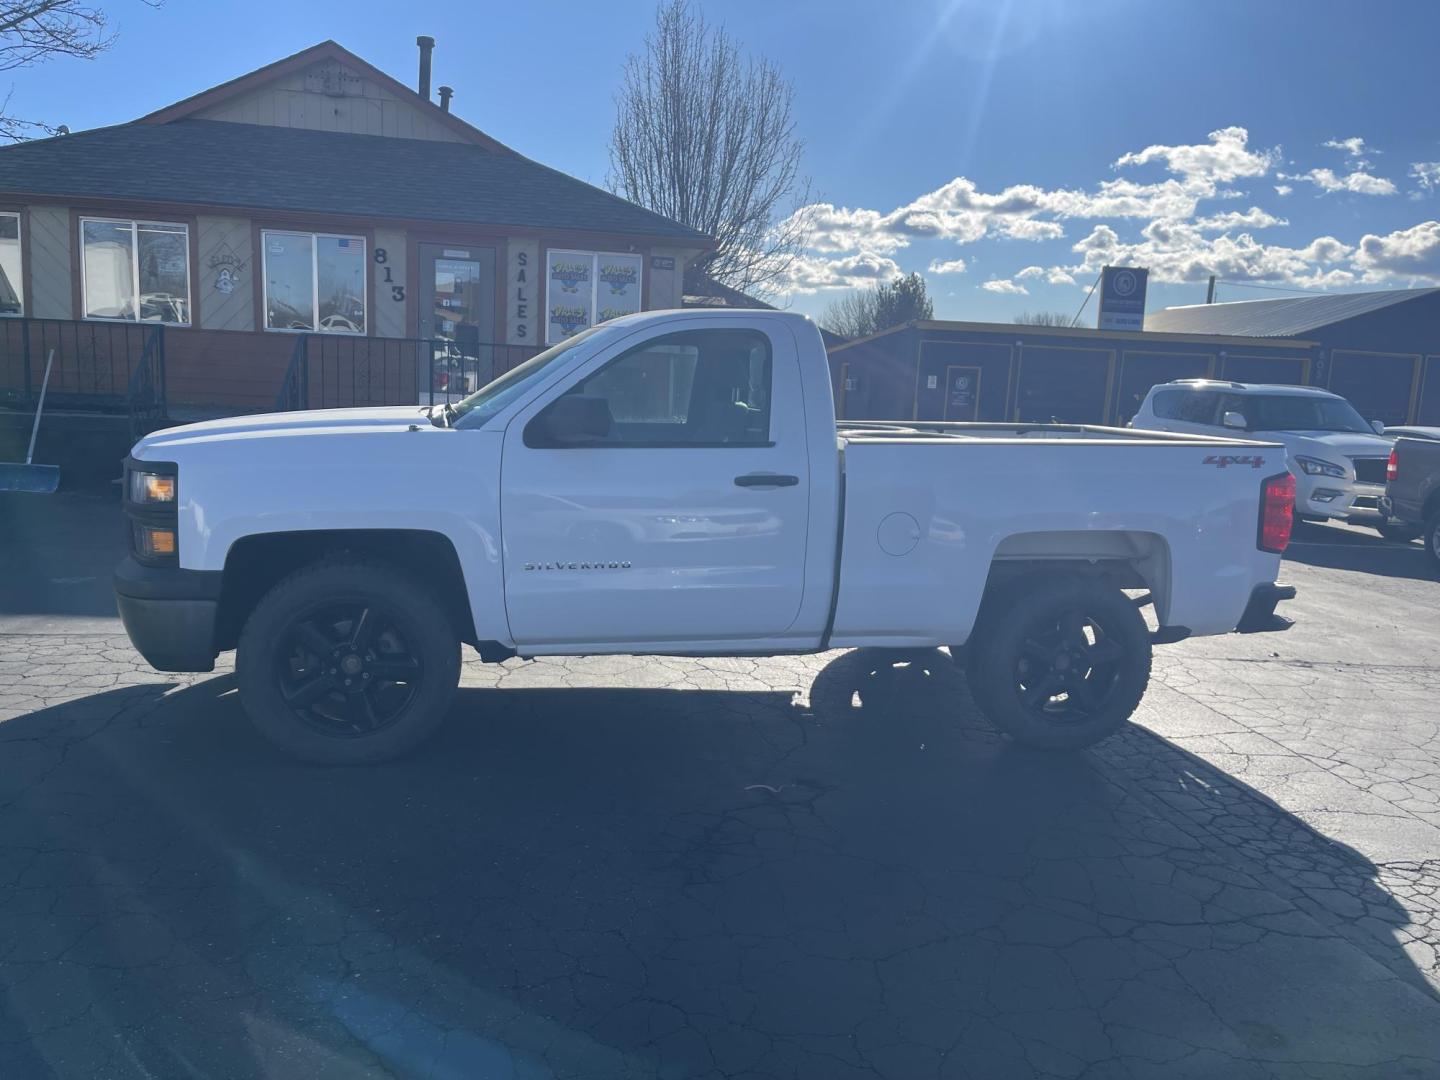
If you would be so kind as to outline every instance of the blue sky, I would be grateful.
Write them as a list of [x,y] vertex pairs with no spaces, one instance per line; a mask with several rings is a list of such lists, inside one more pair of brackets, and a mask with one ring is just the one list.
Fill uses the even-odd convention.
[[[1440,282],[1440,122],[1433,71],[1440,3],[1303,0],[973,0],[928,2],[701,0],[700,6],[752,50],[773,59],[796,84],[797,131],[805,139],[815,242],[789,283],[788,303],[814,313],[841,291],[900,270],[926,273],[939,317],[1004,321],[1023,309],[1074,311],[1104,262],[1151,266],[1150,308],[1203,300],[1206,275],[1296,289],[1376,288]],[[456,87],[455,111],[519,151],[592,182],[603,183],[618,73],[653,19],[650,3],[433,4],[170,1],[157,11],[132,0],[108,0],[119,43],[101,58],[9,72],[12,113],[81,129],[128,120],[330,36],[404,81],[414,81],[416,33],[437,37],[435,81]],[[1255,299],[1281,294],[1222,284],[1220,299]]]

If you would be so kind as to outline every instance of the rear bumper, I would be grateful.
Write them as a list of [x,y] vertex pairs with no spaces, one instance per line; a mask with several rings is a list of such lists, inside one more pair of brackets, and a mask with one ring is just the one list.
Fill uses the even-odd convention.
[[1292,621],[1276,614],[1275,609],[1279,602],[1293,599],[1296,595],[1296,588],[1290,584],[1275,582],[1256,586],[1236,628],[1239,633],[1253,633],[1283,631],[1293,625]]
[[215,638],[222,574],[217,571],[199,571],[168,567],[147,567],[128,557],[116,568],[114,582],[120,618],[135,649],[157,670],[171,672],[207,672],[213,670],[216,655]]

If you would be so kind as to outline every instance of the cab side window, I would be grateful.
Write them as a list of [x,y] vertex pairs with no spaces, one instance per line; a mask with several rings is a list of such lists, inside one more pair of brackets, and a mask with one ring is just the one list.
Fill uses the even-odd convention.
[[1185,422],[1206,425],[1213,425],[1217,423],[1217,408],[1219,401],[1219,394],[1213,391],[1189,391],[1179,405],[1175,419]]
[[[716,329],[679,332],[648,340],[621,355],[573,387],[526,426],[526,443],[533,446],[769,446],[772,365],[769,339],[762,333],[752,330]],[[575,395],[584,399],[587,415],[608,415],[606,434],[573,443],[552,439],[548,426],[552,416],[565,412],[564,399]]]

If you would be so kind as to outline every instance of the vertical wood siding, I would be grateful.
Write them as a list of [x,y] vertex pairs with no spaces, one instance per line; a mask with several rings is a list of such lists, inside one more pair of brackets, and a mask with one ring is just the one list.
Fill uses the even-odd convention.
[[460,142],[462,137],[437,119],[370,80],[358,78],[358,93],[334,96],[318,92],[308,86],[305,72],[297,72],[254,91],[197,113],[199,118],[253,124],[414,139]]
[[70,208],[45,205],[29,207],[29,251],[28,288],[31,299],[31,312],[35,317],[65,319],[75,318],[72,295],[72,266],[76,259],[71,250]]
[[[259,269],[254,256],[250,220],[242,218],[200,216],[198,220],[198,264],[194,269],[202,328],[211,330],[254,331],[254,296]],[[228,294],[218,287],[224,270],[229,270],[232,289]]]

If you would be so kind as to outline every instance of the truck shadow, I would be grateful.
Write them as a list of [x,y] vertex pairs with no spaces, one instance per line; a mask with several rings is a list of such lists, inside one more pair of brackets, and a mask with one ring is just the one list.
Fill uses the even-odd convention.
[[375,769],[318,769],[281,759],[249,731],[228,678],[99,693],[6,721],[0,888],[1,1074],[517,1076],[936,1075],[945,1064],[962,1077],[1113,1075],[1258,1076],[1319,1061],[1434,1076],[1440,1001],[1399,943],[1411,920],[1361,854],[1322,837],[1258,793],[1137,726],[1095,752],[1067,757],[1016,749],[975,718],[961,679],[940,652],[901,658],[861,650],[834,658],[804,692],[553,688],[463,690],[443,735],[412,758]]

